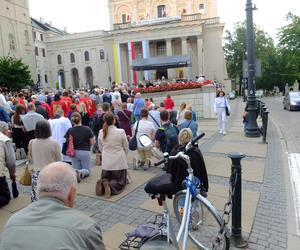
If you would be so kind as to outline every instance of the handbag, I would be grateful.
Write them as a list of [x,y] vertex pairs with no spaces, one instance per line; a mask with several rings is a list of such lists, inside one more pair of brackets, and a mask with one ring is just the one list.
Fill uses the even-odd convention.
[[226,116],[230,116],[230,114],[227,104],[227,100],[226,98],[225,103],[226,107],[225,105]]
[[74,142],[73,137],[70,133],[68,140],[68,144],[66,152],[66,155],[71,157],[75,157],[75,155]]
[[28,160],[26,163],[26,166],[22,175],[19,181],[19,183],[25,186],[31,186],[31,181],[32,177],[30,171],[29,172]]
[[137,138],[136,138],[138,130],[139,122],[138,120],[137,125],[134,136],[129,140],[129,149],[133,151],[135,151],[137,148]]

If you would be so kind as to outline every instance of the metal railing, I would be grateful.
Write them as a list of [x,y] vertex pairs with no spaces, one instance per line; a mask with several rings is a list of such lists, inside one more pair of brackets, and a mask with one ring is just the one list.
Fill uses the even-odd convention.
[[220,22],[220,18],[219,17],[209,18],[203,19],[201,14],[200,13],[196,13],[196,14],[183,15],[177,19],[172,18],[168,19],[164,18],[159,19],[154,19],[153,23],[151,23],[151,19],[149,23],[145,22],[144,25],[142,22],[141,24],[133,22],[119,23],[114,24],[113,26],[114,30],[119,30],[132,28],[136,27],[147,26],[158,25],[167,24],[173,22],[187,22],[198,21],[202,21],[206,24],[215,24]]

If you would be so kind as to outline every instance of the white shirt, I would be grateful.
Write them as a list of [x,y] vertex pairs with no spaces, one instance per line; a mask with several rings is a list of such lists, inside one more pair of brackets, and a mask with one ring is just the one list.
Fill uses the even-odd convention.
[[[141,144],[140,146],[139,138],[140,136],[145,134],[151,138],[152,140],[152,134],[155,133],[156,130],[152,122],[147,120],[141,119],[139,122],[138,128],[137,130],[137,134],[138,148],[142,148]],[[137,122],[136,121],[133,127],[133,132],[135,132],[137,124]]]
[[229,111],[230,111],[230,108],[229,103],[226,97],[222,96],[224,97],[218,97],[215,99],[214,106],[214,111],[216,114],[217,110],[217,109],[221,108],[225,109],[226,105],[227,106]]
[[41,115],[33,111],[29,111],[26,115],[22,116],[21,115],[21,119],[25,128],[25,129],[27,132],[35,130],[35,128],[37,121],[44,120],[44,117]]
[[[68,129],[72,127],[71,123],[69,119],[65,117],[59,117],[61,118],[54,119],[50,119],[49,121],[52,134],[51,138],[59,142],[61,149],[65,140],[64,136],[68,130]],[[71,161],[69,158],[69,157],[62,155],[64,161]]]
[[151,110],[150,112],[149,110],[148,120],[152,122],[156,130],[160,127],[160,112],[156,110]]

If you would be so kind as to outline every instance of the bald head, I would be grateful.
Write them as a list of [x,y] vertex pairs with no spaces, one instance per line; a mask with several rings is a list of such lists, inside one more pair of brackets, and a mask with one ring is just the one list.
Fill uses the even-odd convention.
[[76,174],[72,167],[65,163],[61,162],[56,162],[48,165],[43,168],[39,174],[37,186],[38,190],[38,194],[39,198],[44,197],[53,197],[64,201],[66,205],[72,207],[75,198],[76,188],[75,189],[76,181]]

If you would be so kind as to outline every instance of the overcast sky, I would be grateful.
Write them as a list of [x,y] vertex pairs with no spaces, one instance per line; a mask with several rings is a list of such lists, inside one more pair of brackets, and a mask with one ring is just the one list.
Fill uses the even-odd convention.
[[[72,33],[102,29],[109,30],[109,17],[107,5],[108,0],[41,0],[29,0],[31,16],[37,19],[43,17],[47,22],[52,21],[53,25],[59,28],[67,27],[68,32]],[[299,0],[286,0],[282,1],[268,0],[253,0],[253,3],[259,8],[254,13],[254,22],[267,32],[274,38],[276,37],[277,29],[285,24],[285,16],[289,11],[300,16],[300,5]],[[245,8],[246,0],[218,0],[218,11],[221,18],[222,22],[226,23],[225,29],[231,29],[232,25],[236,22],[245,20]]]

